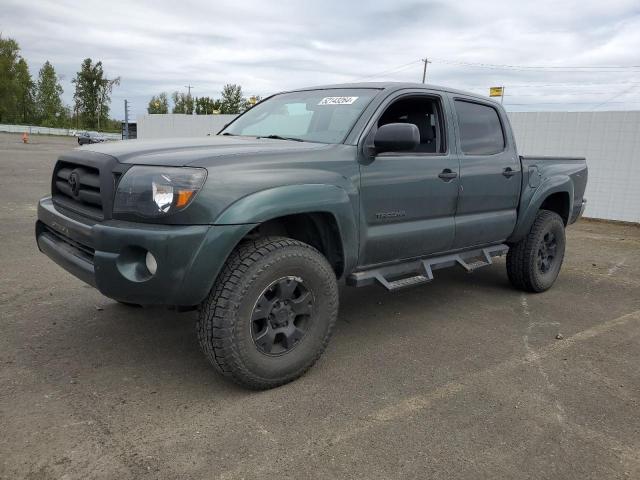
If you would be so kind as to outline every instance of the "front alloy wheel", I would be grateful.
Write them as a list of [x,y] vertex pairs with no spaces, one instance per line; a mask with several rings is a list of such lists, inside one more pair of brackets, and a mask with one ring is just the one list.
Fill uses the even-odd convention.
[[306,287],[302,278],[289,276],[276,280],[263,291],[255,305],[251,316],[252,330],[252,338],[259,351],[267,355],[281,355],[290,352],[303,338],[308,331],[313,309],[313,295]]

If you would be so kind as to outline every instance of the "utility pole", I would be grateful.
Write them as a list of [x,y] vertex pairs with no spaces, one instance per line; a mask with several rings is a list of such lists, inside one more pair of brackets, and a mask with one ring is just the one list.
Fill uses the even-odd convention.
[[422,83],[424,84],[426,81],[426,77],[427,67],[428,63],[432,63],[426,57],[423,59],[420,60],[424,63],[423,72]]
[[123,139],[128,141],[129,137],[129,109],[128,100],[125,99],[124,102],[125,123],[124,128]]
[[190,98],[191,94],[191,92],[190,94],[192,88],[194,88],[194,87],[190,85],[186,85],[188,86],[185,86],[185,88],[188,88],[188,95]]

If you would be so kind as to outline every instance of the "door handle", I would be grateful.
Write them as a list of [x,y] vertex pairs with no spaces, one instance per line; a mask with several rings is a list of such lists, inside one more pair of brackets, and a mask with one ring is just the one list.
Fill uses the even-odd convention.
[[455,171],[454,173],[451,169],[445,168],[438,176],[439,178],[446,182],[456,178],[458,175]]
[[519,172],[515,170],[514,170],[510,167],[505,167],[507,168],[503,169],[502,175],[508,178],[509,178],[517,174]]

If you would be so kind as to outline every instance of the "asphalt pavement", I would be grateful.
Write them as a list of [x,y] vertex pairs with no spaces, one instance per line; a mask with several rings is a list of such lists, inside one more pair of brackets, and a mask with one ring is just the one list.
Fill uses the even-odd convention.
[[387,479],[640,479],[640,227],[583,220],[569,228],[565,264],[555,286],[544,294],[524,294],[510,287],[503,260],[471,274],[456,269],[437,272],[433,283],[391,294],[378,287],[343,289],[338,326],[328,349],[314,368],[296,382],[264,393],[244,390],[218,376],[199,350],[194,330],[195,313],[123,307],[71,276],[38,252],[33,235],[37,199],[49,192],[51,170],[58,155],[74,146],[74,139],[36,136],[25,146],[18,135],[0,134],[0,479],[171,479],[358,478]]

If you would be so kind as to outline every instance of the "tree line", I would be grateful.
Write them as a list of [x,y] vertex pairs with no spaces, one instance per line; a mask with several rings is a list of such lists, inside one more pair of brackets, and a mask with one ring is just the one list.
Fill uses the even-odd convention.
[[53,65],[47,60],[39,70],[37,81],[32,79],[26,59],[20,54],[20,47],[14,39],[4,38],[0,34],[0,123],[27,124],[51,127],[108,130],[120,130],[120,122],[109,118],[112,89],[119,84],[120,78],[110,79],[106,77],[101,60],[94,63],[91,58],[84,59],[72,82],[75,88],[73,107],[65,105],[62,99],[63,89],[58,76]]
[[[238,114],[253,106],[261,100],[259,96],[244,97],[241,86],[234,84],[228,84],[224,86],[219,99],[215,99],[207,96],[201,97],[192,97],[188,92],[187,94],[176,91],[171,94],[171,101],[174,103],[171,109],[171,113],[181,114],[198,115],[225,114]],[[149,114],[166,114],[170,112],[169,96],[165,91],[150,99],[147,110]]]
[[[25,58],[21,55],[18,43],[14,39],[2,37],[0,33],[0,123],[35,125],[49,127],[85,129],[105,131],[119,131],[121,127],[120,122],[109,118],[112,90],[120,84],[120,77],[108,78],[105,73],[102,62],[87,58],[82,61],[80,68],[71,82],[74,87],[73,106],[66,105],[62,99],[63,91],[59,76],[51,62],[47,60],[40,69],[36,81],[32,78]],[[151,98],[148,105],[148,113],[158,114],[169,113],[170,99],[173,103],[171,113],[206,115],[211,114],[239,114],[259,102],[261,97],[255,96],[245,98],[240,85],[228,84],[223,87],[220,98],[196,97],[176,91],[169,95],[165,92]]]

